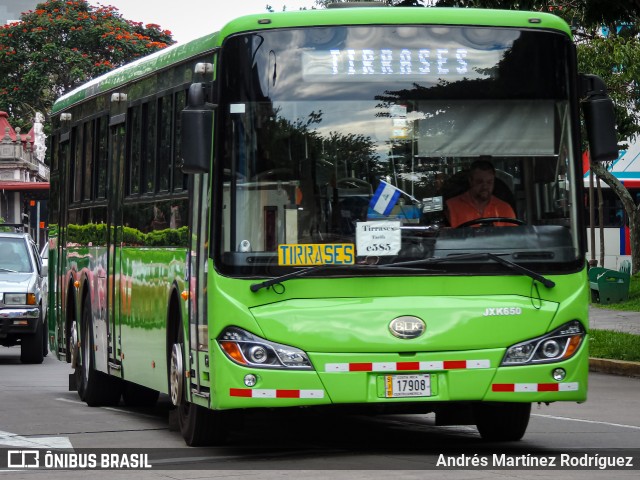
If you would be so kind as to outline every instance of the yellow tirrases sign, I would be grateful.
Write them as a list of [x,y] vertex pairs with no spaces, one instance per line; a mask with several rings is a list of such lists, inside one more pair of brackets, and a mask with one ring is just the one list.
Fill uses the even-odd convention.
[[355,264],[355,244],[282,244],[278,246],[278,264],[282,266],[308,266],[332,264]]

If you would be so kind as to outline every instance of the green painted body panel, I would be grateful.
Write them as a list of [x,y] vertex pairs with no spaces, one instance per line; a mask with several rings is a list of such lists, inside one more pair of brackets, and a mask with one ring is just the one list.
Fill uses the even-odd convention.
[[[292,342],[307,352],[397,352],[468,350],[482,348],[493,348],[514,343],[546,332],[557,310],[557,304],[544,301],[540,308],[534,308],[529,298],[510,295],[468,296],[407,296],[401,295],[391,297],[302,299],[286,301],[271,305],[252,309],[261,330],[267,338],[281,343]],[[427,325],[425,334],[415,339],[407,340],[397,338],[390,334],[389,323],[395,318],[402,315],[417,316],[425,321]],[[522,309],[522,315],[484,316],[485,308],[510,307]]]
[[[554,288],[534,287],[530,278],[525,276],[447,276],[355,278],[341,279],[295,279],[284,282],[285,292],[279,295],[271,289],[252,294],[248,287],[257,280],[240,280],[218,276],[211,265],[209,299],[211,307],[210,352],[214,364],[211,382],[211,407],[219,409],[329,404],[465,401],[506,401],[525,402],[582,401],[586,400],[588,365],[588,340],[583,341],[578,353],[568,360],[556,363],[513,367],[499,367],[507,347],[521,341],[537,337],[577,318],[588,329],[588,291],[585,271],[567,275],[548,276],[557,283]],[[214,339],[226,325],[237,325],[269,340],[301,348],[308,353],[316,372],[283,371],[242,367],[231,362],[220,350]],[[456,362],[460,361],[488,361],[487,368],[431,370],[419,370],[433,375],[432,397],[393,399],[379,395],[384,373],[355,371],[341,372],[327,371],[327,366],[333,364],[417,362]],[[243,378],[248,373],[257,374],[259,379],[255,389],[298,390],[323,390],[324,398],[243,398],[230,396],[230,389],[244,389]],[[555,384],[550,372],[559,367],[565,368],[568,374],[563,383],[577,383],[577,389],[569,391],[515,392],[493,392],[491,386],[496,383]],[[391,320],[400,315],[416,315],[426,322],[426,332],[415,340],[402,340],[391,335],[388,327]],[[519,315],[484,315],[485,308],[516,307],[522,309]]]
[[154,249],[142,248],[122,248],[121,253],[122,274],[120,281],[120,303],[121,307],[120,322],[121,333],[123,378],[166,393],[168,389],[167,380],[166,347],[166,321],[169,296],[174,282],[183,289],[186,272],[186,250],[177,248]]
[[[115,277],[115,303],[118,316],[115,335],[120,340],[116,347],[116,357],[121,360],[122,368],[120,375],[125,379],[165,393],[167,392],[166,332],[167,310],[170,290],[174,284],[181,290],[185,289],[186,263],[187,250],[179,248],[129,248],[117,249],[122,267],[121,274]],[[75,294],[78,310],[86,288],[91,288],[90,297],[94,320],[94,341],[98,359],[105,358],[103,337],[106,332],[107,281],[105,275],[106,247],[73,247],[66,249],[66,269],[68,277],[63,284],[68,285],[77,280],[81,284],[76,292],[73,288],[66,294]],[[113,338],[113,325],[110,329]],[[98,364],[99,369],[105,368]]]

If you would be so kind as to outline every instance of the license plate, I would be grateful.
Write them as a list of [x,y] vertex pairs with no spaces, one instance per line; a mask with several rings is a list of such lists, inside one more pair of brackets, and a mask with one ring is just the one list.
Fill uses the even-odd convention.
[[385,375],[385,396],[393,398],[408,397],[427,397],[431,395],[430,374],[417,374],[413,375]]

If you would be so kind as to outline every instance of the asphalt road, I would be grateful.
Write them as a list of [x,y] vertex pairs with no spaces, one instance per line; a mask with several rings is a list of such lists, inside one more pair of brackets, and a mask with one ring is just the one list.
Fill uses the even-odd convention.
[[582,479],[606,476],[610,478],[637,478],[639,464],[632,470],[601,471],[596,469],[528,470],[466,468],[456,467],[445,471],[439,461],[463,462],[505,454],[505,459],[540,457],[549,452],[597,456],[614,455],[635,455],[635,463],[640,464],[640,379],[598,374],[590,375],[589,400],[583,404],[568,403],[534,406],[528,430],[523,440],[510,445],[482,443],[474,426],[436,427],[432,415],[375,416],[331,416],[315,413],[270,412],[250,415],[233,435],[229,446],[198,449],[186,447],[179,433],[168,428],[169,402],[165,396],[153,409],[114,408],[91,408],[80,402],[76,393],[67,389],[68,365],[48,356],[43,365],[21,365],[18,348],[1,348],[0,356],[0,455],[7,455],[7,450],[49,449],[53,453],[72,447],[78,452],[109,453],[115,448],[139,454],[147,453],[152,470],[31,470],[16,468],[0,471],[0,479],[66,479],[177,479],[254,477],[265,478],[370,478],[423,478],[427,477],[471,479],[518,478],[551,478]]

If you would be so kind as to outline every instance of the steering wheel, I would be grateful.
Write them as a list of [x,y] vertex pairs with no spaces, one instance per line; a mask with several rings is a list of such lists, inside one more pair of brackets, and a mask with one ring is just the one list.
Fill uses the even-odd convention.
[[479,218],[465,222],[457,226],[456,228],[463,228],[468,227],[474,225],[480,225],[496,223],[496,222],[509,223],[517,225],[526,225],[526,222],[516,218],[502,217],[486,217],[484,218]]

